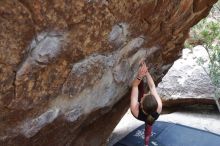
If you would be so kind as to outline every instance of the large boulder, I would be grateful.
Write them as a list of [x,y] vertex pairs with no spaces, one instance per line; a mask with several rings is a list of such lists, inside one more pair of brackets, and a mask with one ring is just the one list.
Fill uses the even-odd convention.
[[174,0],[142,0],[138,1],[116,0],[109,1],[105,0],[0,0],[0,7],[0,124],[0,145],[16,146],[20,145],[25,146],[53,146],[73,145],[82,146],[94,146],[105,145],[106,140],[119,120],[126,111],[129,104],[129,85],[136,72],[139,59],[145,57],[150,65],[150,70],[157,84],[168,70],[176,59],[180,57],[184,42],[188,35],[189,29],[200,20],[207,16],[212,6],[218,0]]
[[[163,99],[164,105],[164,107],[179,107],[189,105],[215,105],[214,98],[215,88],[211,81],[211,80],[208,74],[209,70],[208,65],[209,58],[206,49],[202,46],[197,46],[191,49],[185,48],[187,49],[183,49],[182,57],[176,61],[174,63],[162,80],[158,85],[157,89],[160,95]],[[199,61],[201,58],[207,61],[203,64],[200,64]]]

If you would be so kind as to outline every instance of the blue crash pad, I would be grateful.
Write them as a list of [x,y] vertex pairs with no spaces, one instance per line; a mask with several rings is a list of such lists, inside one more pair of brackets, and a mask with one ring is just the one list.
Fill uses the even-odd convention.
[[[220,146],[220,135],[205,131],[178,124],[165,122],[161,122],[157,121],[153,126],[152,135],[150,139],[150,145],[148,146]],[[125,137],[115,144],[114,146],[143,146],[144,144],[144,124],[139,127],[130,133]]]

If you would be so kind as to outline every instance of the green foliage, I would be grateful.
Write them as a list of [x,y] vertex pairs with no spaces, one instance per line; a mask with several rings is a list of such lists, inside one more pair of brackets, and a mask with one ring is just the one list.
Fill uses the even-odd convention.
[[[199,65],[203,67],[203,68],[209,76],[212,82],[212,83],[215,87],[215,93],[216,103],[218,106],[220,112],[220,105],[218,101],[218,98],[220,98],[220,19],[216,19],[220,17],[215,16],[217,15],[215,14],[219,14],[220,10],[219,11],[220,2],[218,2],[211,12],[210,16],[202,20],[196,25],[192,28],[190,34],[190,38],[186,41],[185,46],[191,48],[197,45],[201,45],[205,47],[206,50],[209,57],[209,60],[205,60],[202,58],[198,58],[197,62],[198,62]],[[204,64],[205,64],[208,63],[208,70],[205,69]]]
[[[201,23],[197,24],[199,25],[194,27],[196,28],[192,28],[193,34],[198,34],[193,38],[201,41],[198,41],[203,43],[201,44],[205,47],[209,57],[209,69],[207,72],[211,79],[213,84],[218,88],[220,88],[220,40],[220,22],[216,21],[217,22],[212,21],[208,22],[204,19]],[[207,61],[201,58],[198,58],[197,62],[201,65],[205,64]],[[201,29],[198,29],[199,28]]]

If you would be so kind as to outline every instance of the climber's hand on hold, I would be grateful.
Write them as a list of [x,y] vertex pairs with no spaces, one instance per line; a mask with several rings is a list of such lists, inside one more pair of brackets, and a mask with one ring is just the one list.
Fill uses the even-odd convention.
[[142,61],[139,68],[138,73],[138,77],[142,79],[145,75],[146,76],[147,71],[148,73],[148,67],[147,69],[146,65],[144,61]]

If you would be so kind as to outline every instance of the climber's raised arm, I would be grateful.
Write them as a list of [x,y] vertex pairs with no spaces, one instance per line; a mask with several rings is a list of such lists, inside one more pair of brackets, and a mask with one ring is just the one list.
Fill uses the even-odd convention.
[[142,79],[145,75],[147,70],[146,66],[143,66],[143,65],[139,67],[138,74],[134,80],[133,79],[132,85],[131,98],[130,96],[131,100],[130,105],[131,113],[134,115],[132,116],[138,117],[139,108],[138,95],[139,91],[138,90],[138,86],[140,83]]
[[147,77],[147,82],[150,89],[151,94],[156,98],[158,105],[157,111],[159,114],[162,110],[162,103],[161,99],[158,94],[156,88],[155,84],[149,72],[147,71],[145,76]]

